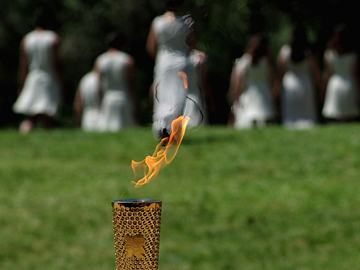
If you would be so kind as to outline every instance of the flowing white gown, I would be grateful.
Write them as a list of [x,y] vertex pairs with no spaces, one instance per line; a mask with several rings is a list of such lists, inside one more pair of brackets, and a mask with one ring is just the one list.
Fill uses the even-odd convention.
[[309,57],[305,58],[301,61],[297,63],[291,61],[291,47],[288,45],[284,45],[281,49],[279,54],[280,58],[284,61],[286,70],[282,80],[282,112],[283,126],[291,128],[309,128],[315,125],[318,121],[316,105],[315,86],[314,81],[311,75],[311,65]]
[[81,126],[82,130],[87,131],[97,131],[98,127],[98,121],[100,109],[100,97],[99,93],[100,85],[100,79],[98,73],[91,71],[83,76],[79,84],[79,88],[82,104],[82,113]]
[[[189,126],[196,126],[203,120],[201,104],[201,98],[197,84],[197,78],[195,68],[188,57],[189,53],[189,48],[186,41],[191,29],[191,19],[187,16],[177,17],[173,20],[169,20],[166,16],[158,16],[153,20],[152,24],[157,40],[157,47],[158,49],[155,63],[154,76],[154,97],[153,120],[153,130],[156,136],[162,137],[164,135],[171,133],[171,122],[182,115],[191,117]],[[188,88],[185,87],[185,80],[183,76],[179,76],[179,72],[186,74]]]
[[324,55],[325,59],[329,62],[333,69],[333,73],[330,78],[327,85],[323,110],[322,111],[323,116],[327,118],[341,119],[355,117],[359,116],[359,107],[358,103],[359,93],[358,95],[359,90],[356,84],[353,73],[355,62],[357,57],[355,53],[349,53],[341,55],[332,50],[326,50]]
[[102,87],[104,90],[104,95],[102,101],[98,123],[98,130],[104,132],[116,132],[126,127],[134,125],[134,113],[133,115],[134,105],[130,97],[128,79],[128,64],[131,58],[131,56],[124,52],[119,51],[115,52],[106,52],[99,56],[96,61],[96,65],[99,69],[101,74]]
[[58,37],[55,32],[48,30],[34,30],[26,35],[24,38],[24,48],[26,56],[28,60],[28,65],[29,71],[25,80],[23,89],[13,106],[13,111],[17,113],[33,116],[33,115],[42,114],[50,116],[55,116],[58,112],[60,104],[60,85],[55,70],[53,45]]
[[259,126],[265,125],[267,120],[272,120],[275,116],[275,111],[272,98],[269,77],[269,64],[266,58],[264,56],[256,65],[252,65],[252,56],[246,52],[242,57],[236,60],[234,68],[237,76],[245,76],[245,86],[237,102],[233,105],[232,109],[235,117],[234,127],[238,129],[244,129],[253,127],[254,123]]

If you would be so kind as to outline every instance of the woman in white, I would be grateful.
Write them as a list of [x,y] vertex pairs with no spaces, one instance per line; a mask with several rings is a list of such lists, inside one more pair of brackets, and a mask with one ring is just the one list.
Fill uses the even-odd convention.
[[125,37],[117,33],[110,33],[107,38],[108,50],[96,58],[95,69],[100,75],[101,80],[102,98],[99,120],[98,121],[98,130],[104,132],[116,132],[126,127],[133,126],[136,122],[137,105],[135,93],[133,77],[134,73],[134,59],[128,54],[121,50],[125,43]]
[[275,120],[276,113],[273,102],[272,89],[272,71],[271,62],[269,58],[268,45],[267,40],[261,35],[254,35],[249,41],[247,52],[240,58],[235,61],[231,75],[230,88],[230,95],[232,106],[232,114],[229,122],[237,129],[242,129],[251,128],[256,126],[261,127],[266,125]]
[[201,98],[197,84],[197,78],[194,66],[189,59],[189,46],[187,41],[193,33],[192,30],[192,19],[187,15],[181,15],[181,7],[184,0],[165,0],[167,12],[153,20],[147,42],[147,49],[149,53],[155,60],[155,64],[153,88],[153,131],[158,138],[168,137],[171,133],[171,122],[181,115],[190,116],[189,126],[197,126],[203,119],[201,104]]
[[54,21],[54,14],[49,10],[45,8],[40,8],[35,15],[35,22],[36,26],[34,30],[26,35],[21,42],[20,55],[20,85],[19,96],[13,106],[13,111],[17,113],[27,115],[29,118],[20,124],[20,132],[25,133],[29,132],[38,121],[43,120],[47,128],[52,127],[54,118],[57,114],[59,110],[62,86],[62,73],[60,67],[59,53],[60,39],[58,35],[50,29]]
[[212,92],[208,78],[208,74],[207,65],[208,57],[205,52],[203,52],[194,48],[191,51],[189,56],[190,60],[194,66],[197,78],[197,82],[200,92],[202,99],[202,104],[201,106],[204,118],[201,124],[209,124],[209,113],[215,113],[215,105]]
[[359,107],[359,84],[358,61],[358,56],[352,47],[353,43],[352,36],[350,35],[349,30],[346,26],[339,26],[335,31],[328,48],[324,53],[325,71],[325,79],[327,84],[326,88],[324,104],[322,112],[323,116],[328,120],[344,122],[353,121],[357,120],[360,112]]
[[92,70],[83,76],[80,81],[75,97],[74,107],[78,124],[80,125],[82,130],[90,132],[98,130],[98,120],[100,109],[100,78],[99,73]]
[[281,92],[282,118],[282,122],[285,127],[292,128],[308,128],[312,127],[318,122],[317,99],[316,89],[320,89],[320,75],[315,55],[312,53],[307,39],[306,30],[302,25],[297,25],[294,29],[291,37],[289,43],[283,46],[280,50],[278,58],[279,71],[280,75],[279,80],[282,87]]

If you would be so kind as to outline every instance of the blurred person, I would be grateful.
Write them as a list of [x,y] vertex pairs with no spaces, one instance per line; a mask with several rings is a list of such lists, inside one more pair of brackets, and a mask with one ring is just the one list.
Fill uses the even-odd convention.
[[19,95],[13,106],[13,112],[25,115],[29,117],[21,123],[19,128],[21,133],[29,133],[37,122],[43,121],[47,128],[53,127],[54,119],[59,112],[63,87],[63,77],[60,65],[60,38],[58,34],[51,30],[55,23],[55,14],[49,9],[45,7],[41,7],[35,11],[35,29],[29,33],[22,39],[20,47],[20,54],[19,77],[20,82]]
[[95,71],[94,67],[90,72],[86,73],[81,79],[76,92],[74,104],[74,108],[76,115],[77,124],[80,126],[83,131],[88,131],[90,132],[98,130],[98,120],[100,112],[100,77],[99,73]]
[[344,122],[357,121],[360,112],[359,107],[359,76],[358,63],[359,65],[358,55],[353,45],[354,43],[353,38],[355,33],[351,33],[349,27],[346,25],[339,25],[334,29],[334,33],[330,40],[327,48],[324,53],[325,72],[324,73],[326,86],[324,96],[324,103],[322,111],[322,115],[329,121]]
[[214,113],[215,111],[215,104],[211,87],[208,78],[208,57],[206,53],[195,48],[197,42],[195,37],[191,37],[193,38],[188,42],[190,47],[190,55],[189,53],[190,62],[194,65],[194,69],[196,73],[198,88],[199,88],[202,100],[202,108],[203,118],[202,124],[208,124],[209,120],[209,112]]
[[[171,122],[182,115],[190,117],[189,127],[193,127],[199,125],[203,120],[201,96],[198,88],[195,67],[191,62],[189,57],[190,49],[188,42],[194,34],[193,27],[193,22],[190,16],[182,13],[183,0],[165,0],[166,12],[162,15],[155,18],[152,22],[147,42],[147,52],[155,59],[154,78],[152,89],[153,93],[153,132],[159,139],[170,136],[171,132]],[[183,76],[179,76],[179,72],[186,75],[186,80]]]
[[317,92],[321,87],[320,73],[315,55],[312,50],[308,41],[305,27],[301,25],[294,26],[289,42],[281,47],[278,57],[279,79],[281,95],[281,108],[282,122],[285,127],[292,128],[309,128],[318,123],[318,96]]
[[246,52],[239,58],[235,60],[230,81],[230,102],[232,106],[230,115],[229,124],[238,129],[246,129],[256,127],[262,127],[274,122],[276,118],[276,114],[272,92],[273,73],[272,62],[269,53],[269,46],[267,38],[260,34],[255,34],[249,40]]
[[95,72],[98,72],[100,76],[102,90],[101,95],[102,98],[101,103],[100,114],[98,120],[98,130],[104,132],[117,132],[126,127],[137,125],[138,117],[138,107],[134,84],[134,69],[135,63],[133,57],[122,50],[126,42],[124,35],[114,32],[107,35],[107,51],[97,57],[95,64]]

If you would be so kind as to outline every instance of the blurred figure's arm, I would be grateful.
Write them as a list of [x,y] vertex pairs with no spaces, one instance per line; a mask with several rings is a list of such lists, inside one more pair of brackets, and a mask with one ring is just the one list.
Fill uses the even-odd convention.
[[156,58],[157,50],[157,46],[156,35],[153,26],[151,26],[149,34],[147,40],[146,49],[149,55],[154,59]]
[[24,39],[23,39],[20,45],[20,53],[19,72],[19,84],[18,95],[22,91],[24,84],[28,71],[28,60],[25,52],[24,43]]
[[330,61],[330,55],[331,53],[328,49],[324,54],[324,66],[323,81],[323,85],[320,93],[320,97],[321,105],[322,105],[325,99],[326,90],[328,82],[333,72]]
[[231,73],[230,82],[229,97],[229,101],[231,108],[228,123],[229,126],[234,126],[235,118],[235,116],[233,110],[233,106],[239,102],[239,98],[242,92],[245,85],[245,72],[241,72],[238,67],[236,62],[235,62]]
[[55,71],[57,75],[60,85],[60,89],[62,97],[64,98],[65,96],[65,90],[63,73],[61,61],[60,50],[61,41],[58,35],[53,44],[54,57],[54,61]]
[[241,72],[238,67],[236,63],[234,63],[231,75],[230,82],[230,87],[229,91],[230,97],[229,95],[230,100],[230,104],[232,105],[237,102],[243,90],[243,88],[245,84],[245,76],[244,72]]
[[104,92],[102,85],[103,87],[103,76],[100,69],[98,61],[98,59],[96,59],[94,64],[93,71],[98,76],[99,80],[98,89],[99,107],[100,107],[102,102],[103,96],[103,90]]
[[278,72],[276,80],[274,84],[275,84],[275,91],[278,98],[280,97],[282,90],[282,83],[284,75],[286,71],[286,62],[280,50],[277,61],[278,65]]
[[284,75],[286,71],[286,61],[283,54],[282,50],[281,49],[277,59],[278,69],[276,78],[274,80],[274,84],[273,89],[275,101],[276,108],[278,112],[278,116],[281,118],[282,113],[281,108],[281,97],[283,89],[282,88],[282,83]]

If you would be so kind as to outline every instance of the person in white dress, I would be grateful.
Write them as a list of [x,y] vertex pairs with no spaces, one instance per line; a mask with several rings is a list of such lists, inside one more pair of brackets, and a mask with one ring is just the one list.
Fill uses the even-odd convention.
[[76,92],[74,104],[74,108],[76,115],[76,119],[78,124],[83,131],[89,132],[93,132],[98,130],[98,120],[100,112],[100,78],[99,73],[94,70],[91,70],[82,77],[80,81]]
[[135,63],[133,57],[121,50],[125,43],[125,36],[118,33],[110,33],[107,38],[108,51],[98,56],[95,63],[95,69],[100,75],[102,94],[102,98],[99,118],[98,119],[98,130],[102,132],[117,132],[127,127],[133,126],[137,124],[137,109],[137,99],[134,86],[134,67]]
[[281,86],[281,106],[282,122],[285,127],[299,129],[312,127],[318,123],[318,91],[321,87],[320,74],[315,54],[312,51],[308,42],[305,26],[300,25],[295,26],[289,42],[281,47],[278,57],[279,79]]
[[40,8],[35,14],[35,29],[29,33],[22,39],[20,47],[20,82],[19,95],[13,106],[13,112],[28,116],[28,119],[24,121],[20,124],[20,132],[25,133],[29,132],[37,122],[44,121],[46,128],[52,128],[54,117],[58,116],[62,93],[62,85],[63,79],[59,57],[60,45],[60,37],[54,31],[50,30],[54,22],[54,16],[53,12],[46,8]]
[[335,29],[334,33],[329,45],[324,54],[326,89],[322,114],[327,120],[332,121],[344,122],[355,121],[358,119],[360,113],[359,104],[359,90],[358,55],[353,48],[354,40],[347,26],[341,25]]
[[211,87],[208,78],[208,69],[207,65],[208,57],[206,53],[197,49],[193,48],[190,53],[189,56],[191,63],[194,65],[196,73],[198,85],[202,99],[202,112],[204,116],[204,119],[201,124],[209,124],[209,113],[215,113],[215,104]]
[[153,20],[147,42],[147,51],[155,60],[153,88],[153,131],[156,137],[161,138],[168,137],[171,133],[171,123],[181,115],[190,117],[188,127],[193,127],[199,125],[203,120],[201,96],[198,88],[195,68],[189,58],[189,54],[190,50],[188,41],[193,33],[192,26],[193,22],[189,15],[182,15],[181,8],[184,0],[165,0],[167,12]]
[[237,129],[247,129],[255,127],[262,127],[267,125],[275,120],[276,116],[272,91],[273,70],[268,49],[268,41],[264,36],[257,34],[250,38],[247,50],[242,57],[236,59],[232,71],[230,82],[230,101],[232,106],[229,124],[234,126]]

